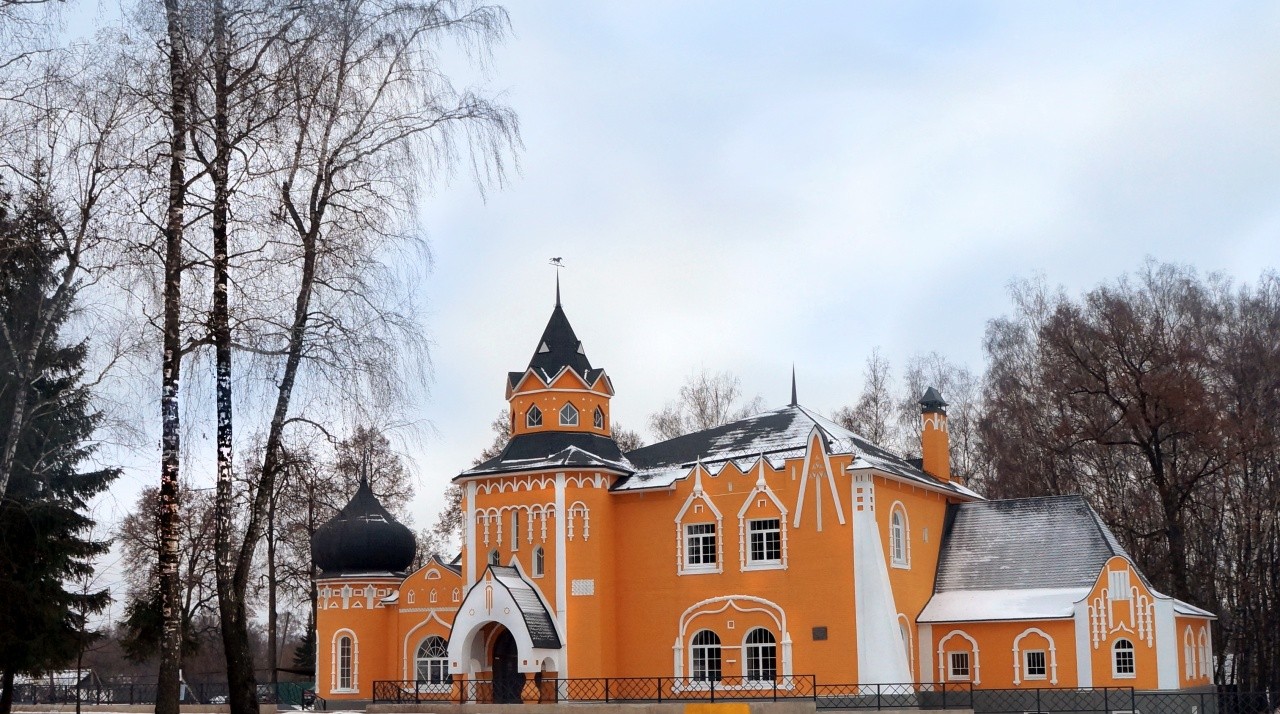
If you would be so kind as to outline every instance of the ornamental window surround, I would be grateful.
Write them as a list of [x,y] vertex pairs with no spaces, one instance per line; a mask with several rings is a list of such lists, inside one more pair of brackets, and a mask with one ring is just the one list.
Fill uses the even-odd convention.
[[891,508],[890,525],[890,558],[892,566],[896,568],[910,569],[910,559],[909,523],[904,505],[900,502],[895,502]]
[[579,426],[579,413],[577,408],[571,403],[566,403],[559,412],[559,424],[562,426]]
[[545,576],[545,550],[540,546],[535,548],[533,555],[533,577],[538,578]]
[[341,630],[334,641],[333,664],[333,679],[332,690],[340,692],[352,692],[357,690],[357,667],[358,647],[354,634],[349,630]]
[[1113,674],[1115,678],[1136,678],[1136,665],[1134,645],[1129,639],[1120,638],[1112,645]]
[[691,678],[696,681],[705,682],[718,682],[722,679],[721,656],[721,645],[720,638],[713,632],[709,630],[701,630],[692,637],[690,648]]
[[531,429],[541,427],[543,423],[543,417],[542,412],[535,404],[529,408],[526,414],[526,427]]
[[704,491],[702,485],[702,467],[699,463],[694,469],[694,482],[692,491],[675,517],[677,574],[682,575],[723,573],[723,560],[722,515]]

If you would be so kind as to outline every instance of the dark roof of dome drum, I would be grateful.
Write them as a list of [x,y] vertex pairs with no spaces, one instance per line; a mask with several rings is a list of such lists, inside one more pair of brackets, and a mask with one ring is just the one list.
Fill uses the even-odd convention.
[[354,496],[333,518],[321,526],[312,537],[313,562],[328,576],[362,573],[404,573],[411,567],[416,551],[416,543],[412,531],[394,518],[377,499],[367,481],[362,479]]
[[590,363],[582,349],[582,343],[576,336],[558,300],[528,367],[538,370],[548,377],[554,376],[562,368],[567,366],[578,374],[583,375],[592,370]]

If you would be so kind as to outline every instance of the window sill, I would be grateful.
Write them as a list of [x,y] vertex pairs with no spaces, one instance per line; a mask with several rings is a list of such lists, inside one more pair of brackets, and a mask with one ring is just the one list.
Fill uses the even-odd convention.
[[950,675],[947,681],[952,682],[968,682],[972,679],[968,676],[964,676]]
[[359,694],[360,690],[352,688],[338,688],[330,690],[330,694]]
[[1129,673],[1125,674],[1117,673],[1113,673],[1113,679],[1136,679],[1136,673]]
[[748,562],[741,567],[742,572],[768,570],[783,570],[787,567],[780,561],[760,561],[758,562]]
[[893,561],[891,564],[892,568],[899,569],[909,570],[911,566],[908,561]]
[[713,566],[709,567],[688,567],[678,571],[678,575],[718,574],[723,572],[722,568],[718,566]]

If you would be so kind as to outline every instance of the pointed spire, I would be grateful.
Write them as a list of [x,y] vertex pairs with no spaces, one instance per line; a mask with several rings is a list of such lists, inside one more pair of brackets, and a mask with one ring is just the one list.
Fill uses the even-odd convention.
[[555,307],[561,307],[560,287],[559,276],[559,272],[557,269],[556,276],[556,290]]
[[369,476],[369,454],[367,450],[365,450],[362,455],[360,478],[360,486],[365,487],[370,487]]
[[791,397],[790,406],[794,407],[799,405],[798,404],[795,367],[793,362],[791,377]]
[[758,459],[758,466],[759,470],[758,477],[756,484],[757,489],[763,489],[767,487],[765,479],[765,457],[763,452],[760,452]]

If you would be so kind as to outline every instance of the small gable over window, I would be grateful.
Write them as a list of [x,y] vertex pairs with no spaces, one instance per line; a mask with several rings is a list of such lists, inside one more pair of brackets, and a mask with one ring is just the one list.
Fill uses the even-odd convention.
[[543,416],[541,411],[536,405],[530,407],[526,415],[526,426],[529,428],[534,428],[541,427],[543,423]]
[[561,426],[578,426],[579,422],[579,417],[578,410],[572,403],[566,403],[559,413],[559,422]]

